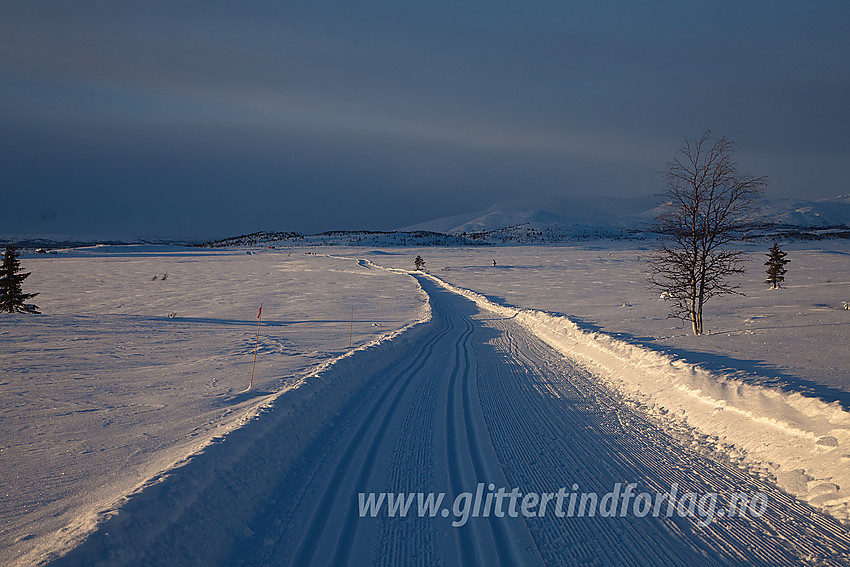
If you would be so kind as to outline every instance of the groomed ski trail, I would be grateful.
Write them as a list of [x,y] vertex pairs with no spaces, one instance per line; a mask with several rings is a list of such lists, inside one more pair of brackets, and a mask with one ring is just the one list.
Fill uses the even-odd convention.
[[[729,462],[705,455],[605,389],[592,375],[554,351],[515,322],[479,309],[470,301],[439,286],[426,275],[414,275],[431,300],[432,319],[387,344],[357,353],[329,369],[316,383],[284,397],[269,412],[141,494],[83,544],[54,563],[58,565],[166,564],[171,565],[578,565],[838,565],[850,562],[850,533],[845,526],[799,502]],[[557,517],[551,512],[542,518],[470,518],[463,527],[452,527],[452,517],[416,517],[415,504],[407,517],[359,516],[358,493],[448,493],[443,508],[460,492],[475,492],[479,483],[540,493],[578,486],[580,491],[605,494],[617,483],[636,483],[639,492],[667,492],[676,484],[681,492],[732,494],[767,494],[768,509],[762,517],[722,518],[700,527],[700,518],[660,517]]]

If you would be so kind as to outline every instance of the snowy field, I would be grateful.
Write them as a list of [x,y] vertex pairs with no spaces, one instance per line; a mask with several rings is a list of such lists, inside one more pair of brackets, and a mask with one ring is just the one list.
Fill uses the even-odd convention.
[[[469,344],[464,318],[502,329],[503,323],[487,323],[487,312],[501,316],[514,338],[498,348],[510,353],[513,341],[527,341],[514,324],[527,329],[620,394],[631,409],[604,402],[622,428],[642,436],[643,415],[683,447],[683,463],[720,459],[749,468],[761,482],[772,483],[840,519],[847,520],[850,482],[850,359],[847,355],[850,314],[841,304],[850,299],[850,242],[838,241],[786,246],[791,262],[783,290],[766,290],[762,265],[767,246],[755,246],[742,289],[747,296],[714,299],[706,308],[707,336],[693,337],[682,323],[666,318],[665,303],[643,283],[646,251],[631,243],[591,243],[573,246],[389,249],[319,247],[208,251],[109,246],[21,259],[32,275],[25,284],[45,316],[0,315],[3,363],[0,450],[2,492],[0,562],[29,564],[73,545],[99,522],[112,516],[129,493],[148,493],[161,474],[240,426],[246,439],[272,443],[268,461],[280,460],[281,441],[259,434],[260,422],[301,426],[285,447],[292,450],[343,412],[345,387],[358,396],[372,387],[369,376],[384,376],[392,385],[367,414],[380,416],[399,436],[396,448],[405,459],[453,459],[458,446],[443,454],[424,431],[441,427],[422,417],[438,397],[417,405],[415,396],[439,392],[437,377],[455,383],[449,360],[475,359],[488,366],[487,342]],[[330,393],[295,387],[320,366],[430,316],[423,280],[376,267],[410,269],[418,252],[430,273],[477,303],[481,314],[455,314],[454,300],[440,299],[453,332],[444,361],[427,355],[448,336],[408,332],[388,342],[387,360],[411,349],[432,374],[397,376],[373,347],[370,356],[334,366],[352,384]],[[386,466],[369,462],[369,454],[346,447],[346,430],[371,431],[353,412],[324,459],[363,459],[371,477],[414,474],[393,465],[390,433],[375,433],[371,446]],[[465,425],[469,448],[488,439],[485,429],[508,427],[487,412],[506,411],[481,389],[482,408],[471,418],[445,398],[443,410]],[[509,457],[519,448],[493,438],[494,454],[485,458],[489,469],[503,468],[508,480],[546,473]],[[558,398],[569,398],[572,387],[591,399],[607,400],[608,394],[586,394],[596,386],[560,384],[541,370],[541,380],[551,380],[540,424],[558,418]],[[310,501],[336,511],[331,488],[298,483],[304,509],[291,511],[292,518],[313,517]],[[806,532],[797,523],[809,513],[788,505],[775,513],[792,519],[775,540],[789,541]],[[304,535],[290,527],[266,541],[334,536],[311,521]],[[311,418],[263,412],[283,396],[296,408],[310,408]],[[543,535],[529,524],[540,554],[558,556],[558,535]],[[691,540],[718,549],[740,541],[721,530]],[[264,304],[254,387],[248,391],[259,303]],[[534,408],[534,390],[523,390],[524,370],[503,387],[531,397],[517,407]],[[318,562],[323,548],[303,541],[289,548]],[[387,401],[390,391],[410,408],[404,423]],[[230,519],[236,526],[253,501],[246,492]],[[538,425],[529,419],[514,426],[532,442]],[[472,484],[477,464],[461,465],[457,477]],[[183,477],[190,487],[212,481],[195,471]],[[356,527],[340,524],[341,542],[354,537]],[[232,449],[207,452],[207,460],[235,455]],[[527,363],[555,369],[562,363],[540,359]],[[422,550],[445,554],[444,544],[427,544]],[[766,543],[753,557],[774,558]],[[331,479],[343,476],[344,466],[327,472]],[[267,498],[257,478],[254,497]],[[838,530],[833,545],[850,541]],[[757,529],[783,529],[776,520]],[[600,451],[591,445],[563,450]],[[440,281],[428,285],[433,300]],[[162,515],[161,502],[148,512]],[[665,478],[649,475],[661,487]]]
[[[123,496],[243,422],[278,393],[289,388],[318,365],[349,352],[349,339],[355,349],[409,324],[426,314],[425,299],[412,279],[360,267],[356,263],[294,251],[217,252],[146,247],[101,247],[49,255],[22,256],[22,266],[33,274],[24,283],[44,315],[36,316],[0,314],[0,356],[2,360],[0,426],[0,564],[34,560],[45,550],[68,545],[90,529],[101,514],[114,509]],[[257,328],[257,310],[262,301],[263,315],[253,388],[248,392]]]
[[850,409],[850,311],[843,310],[843,303],[850,301],[850,242],[843,240],[783,245],[791,261],[782,290],[770,290],[764,285],[767,244],[749,246],[750,260],[746,265],[747,273],[739,279],[744,296],[728,296],[712,299],[705,307],[706,335],[694,337],[687,322],[667,318],[666,305],[658,293],[648,288],[645,277],[647,248],[632,242],[594,242],[569,246],[534,246],[422,249],[391,257],[383,253],[368,257],[380,265],[412,269],[411,257],[421,253],[428,271],[449,283],[484,294],[497,303],[564,314],[586,329],[599,330],[636,344],[667,352],[720,371],[742,371],[752,374],[752,379],[835,400]]

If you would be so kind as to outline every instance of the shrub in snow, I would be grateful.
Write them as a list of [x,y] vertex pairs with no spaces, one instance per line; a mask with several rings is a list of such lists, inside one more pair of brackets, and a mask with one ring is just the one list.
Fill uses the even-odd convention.
[[425,266],[425,262],[422,258],[421,255],[417,255],[415,259],[414,260],[414,269],[418,271],[423,271]]

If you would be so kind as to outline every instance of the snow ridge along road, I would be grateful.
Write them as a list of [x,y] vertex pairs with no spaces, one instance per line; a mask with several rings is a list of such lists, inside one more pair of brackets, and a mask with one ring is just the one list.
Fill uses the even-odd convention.
[[[751,565],[846,564],[850,558],[850,532],[839,522],[792,498],[728,460],[706,454],[606,388],[600,379],[555,351],[512,317],[495,314],[418,273],[415,277],[431,300],[432,318],[385,344],[353,353],[280,398],[262,415],[137,496],[78,548],[54,562],[58,565],[172,564],[179,565],[371,565],[376,564],[513,565],[517,564],[706,565]],[[586,514],[580,517],[534,516],[473,517],[457,528],[452,502],[459,493],[475,493],[480,485],[539,494],[555,493],[560,488],[604,496],[618,484],[635,484],[636,492],[718,494],[718,509],[725,507],[731,494],[765,495],[767,506],[760,516],[718,517],[708,524],[699,517]],[[440,515],[392,517],[386,512],[360,517],[359,494],[447,493]]]
[[624,341],[603,333],[584,330],[566,316],[496,304],[479,293],[451,285],[438,278],[433,279],[443,287],[470,299],[486,310],[502,316],[515,318],[525,328],[571,360],[579,361],[621,395],[663,419],[670,428],[682,427],[695,433],[708,449],[718,449],[777,482],[782,489],[841,520],[850,520],[850,412],[837,401],[827,402],[818,398],[742,381],[734,376],[714,373],[676,357]]

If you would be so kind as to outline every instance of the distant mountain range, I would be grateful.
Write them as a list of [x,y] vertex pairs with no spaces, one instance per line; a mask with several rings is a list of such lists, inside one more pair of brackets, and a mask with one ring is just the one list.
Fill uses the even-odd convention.
[[805,228],[810,229],[821,229],[841,227],[850,227],[850,194],[828,199],[813,200],[793,199],[785,199],[768,201],[763,209],[763,216],[777,226]]
[[[607,239],[638,239],[652,236],[652,224],[660,206],[654,198],[579,197],[567,199],[511,199],[498,202],[485,210],[473,213],[440,218],[390,231],[332,231],[315,235],[263,232],[224,239],[207,245],[215,247],[264,245],[283,246],[296,244],[309,245],[416,246],[461,246],[512,243],[542,243]],[[765,202],[751,232],[753,237],[777,237],[793,239],[850,238],[850,195],[843,195],[835,198],[818,200],[782,199]]]
[[649,220],[642,215],[656,204],[656,200],[648,197],[639,199],[617,198],[581,197],[568,199],[527,199],[517,198],[500,201],[485,210],[469,214],[440,218],[398,229],[402,231],[427,230],[452,234],[464,234],[502,230],[513,227],[526,226],[536,229],[549,229],[572,230],[577,227],[592,229],[616,229],[642,228],[649,225]]
[[[478,234],[532,231],[554,233],[577,237],[596,235],[607,237],[618,235],[622,237],[648,232],[659,208],[656,200],[650,198],[634,199],[597,197],[585,197],[565,200],[515,199],[501,201],[485,210],[470,214],[440,218],[399,229],[400,231],[427,230],[466,236]],[[843,195],[829,199],[812,200],[796,199],[779,199],[767,201],[760,207],[760,214],[756,224],[759,231],[775,231],[779,233],[808,233],[812,236],[850,230],[850,195]]]
[[271,232],[265,231],[232,237],[204,244],[201,246],[216,248],[240,246],[266,246],[273,247],[299,245],[314,246],[371,246],[375,247],[418,246],[463,246],[485,244],[485,242],[476,242],[463,236],[421,230],[407,231],[330,231],[312,235],[288,232]]
[[[332,231],[311,235],[289,232],[259,232],[222,239],[201,245],[209,247],[246,246],[329,245],[388,247],[397,246],[462,246],[510,243],[539,243],[580,241],[598,239],[638,239],[652,237],[652,223],[660,206],[655,198],[618,198],[588,196],[565,199],[511,199],[501,201],[479,212],[440,218],[390,231]],[[752,237],[795,239],[850,238],[850,194],[827,199],[777,199],[766,201],[760,206],[760,214],[751,231]],[[7,239],[25,248],[52,248],[90,245],[96,242],[64,241],[33,237]],[[109,241],[110,244],[128,244],[132,242]]]

